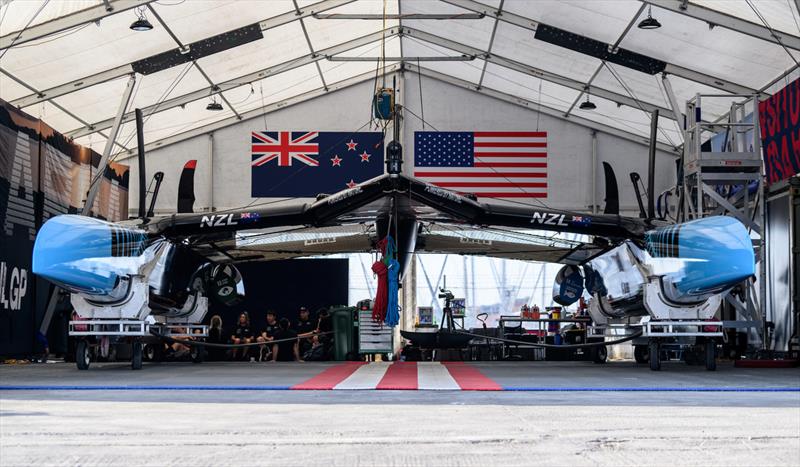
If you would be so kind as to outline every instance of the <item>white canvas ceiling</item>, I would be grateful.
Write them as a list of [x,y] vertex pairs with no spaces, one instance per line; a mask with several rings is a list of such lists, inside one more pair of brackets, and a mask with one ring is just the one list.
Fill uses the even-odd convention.
[[[560,0],[326,0],[306,1],[274,0],[0,0],[0,96],[83,143],[101,148],[128,81],[132,62],[257,23],[264,38],[146,75],[138,74],[130,108],[144,108],[149,116],[145,137],[147,144],[176,138],[213,124],[217,127],[271,108],[302,94],[320,92],[375,75],[376,62],[329,60],[328,56],[349,57],[389,57],[385,65],[395,65],[399,56],[417,66],[416,58],[468,56],[466,61],[419,61],[423,69],[523,99],[529,102],[643,137],[649,133],[650,109],[661,108],[659,142],[679,147],[681,139],[660,73],[648,74],[535,38],[534,34],[541,23],[666,62],[666,74],[680,104],[697,93],[774,92],[788,77],[795,77],[800,56],[800,17],[797,0]],[[703,107],[703,120],[723,119],[730,103],[739,99],[733,96]],[[135,146],[132,121],[123,124],[116,142],[129,149]],[[154,26],[152,30],[139,32],[129,29],[139,9]],[[655,30],[640,29],[636,26],[649,12],[663,25]],[[598,109],[591,111],[578,109],[587,89]],[[224,111],[205,110],[212,99],[222,103]]]

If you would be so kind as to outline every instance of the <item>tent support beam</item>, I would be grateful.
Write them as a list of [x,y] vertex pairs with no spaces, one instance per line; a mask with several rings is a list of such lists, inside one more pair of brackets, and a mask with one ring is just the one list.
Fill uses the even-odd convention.
[[[488,88],[475,89],[474,83],[469,82],[424,68],[420,69],[414,64],[406,63],[401,66],[407,71],[416,73],[466,89],[472,90],[491,97],[564,120],[601,132],[643,145],[648,145],[648,137],[644,135],[638,135],[574,115],[565,118],[562,111]],[[230,117],[147,144],[144,149],[148,152],[224,128],[238,122],[235,117]],[[294,97],[243,113],[243,120],[259,117],[263,114],[268,114],[287,107],[301,103],[326,94],[322,87]],[[334,91],[375,79],[375,73],[372,71],[329,85],[329,91]],[[676,148],[659,142],[656,147],[661,151],[667,152],[677,157],[680,153]],[[401,70],[400,65],[396,64],[385,68],[384,74],[389,74]],[[117,158],[120,162],[136,156],[133,150]]]
[[[174,33],[165,21],[161,17],[152,5],[147,5],[148,8],[156,19],[179,47],[181,50],[186,49],[186,47],[178,37]],[[196,60],[192,60],[193,65],[203,77],[212,89],[219,89],[202,68]],[[241,119],[239,114],[234,107],[221,91],[216,93],[222,99],[228,107],[237,117]]]
[[[278,110],[295,105],[350,86],[373,80],[375,76],[375,71],[371,71],[328,85],[328,89],[320,88],[277,102],[242,113],[242,121],[260,117],[264,114],[269,114]],[[235,115],[218,121],[146,144],[145,149],[148,153],[157,149],[218,130],[239,122]],[[120,155],[116,160],[121,162],[136,156],[136,151],[130,151]],[[400,64],[396,64],[385,67],[383,74],[389,74],[400,70]]]
[[[500,18],[496,17],[494,22],[490,39],[489,43],[487,47],[487,55],[491,56],[492,51],[496,35],[496,33],[499,23],[499,19]],[[480,77],[478,81],[477,87],[479,90],[482,86],[487,66],[488,66],[489,61],[484,61]],[[502,15],[502,11],[504,4],[504,0],[500,0],[500,4],[498,6],[497,13]]]
[[[569,116],[574,108],[582,99],[585,93],[588,92],[591,85],[594,80],[603,68],[605,61],[602,61],[595,71],[586,83],[586,90],[581,92],[576,98],[564,115]],[[643,4],[629,22],[612,47],[614,49],[616,49],[628,33],[640,16],[645,8]]]
[[122,97],[119,108],[115,117],[114,122],[104,148],[98,167],[98,171],[94,178],[90,181],[90,188],[84,205],[82,209],[81,214],[85,216],[89,216],[94,203],[95,198],[100,187],[102,179],[110,157],[112,149],[122,123],[122,118],[128,106],[134,87],[136,81],[135,74],[131,74]]
[[428,20],[476,20],[484,18],[486,15],[469,13],[457,14],[434,14],[414,13],[404,14],[400,13],[396,14],[388,14],[384,16],[383,14],[358,14],[336,13],[329,13],[325,14],[317,13],[312,17],[322,20],[328,19],[345,20]]
[[[29,85],[7,71],[0,68],[0,72],[8,77],[13,81],[24,87],[29,90],[34,92],[38,92],[35,88]],[[72,113],[62,106],[56,102],[52,102],[51,105],[52,105],[63,112],[67,115],[84,125],[89,126],[89,123],[85,121],[76,115]],[[122,144],[117,142],[117,146],[127,151],[130,150]],[[96,131],[100,136],[107,138],[106,134],[101,131]]]
[[[311,55],[315,55],[316,54],[311,40],[306,28],[305,23],[303,18],[299,18],[299,22],[302,30]],[[327,84],[318,60],[315,64],[316,68],[323,86],[327,91]],[[297,0],[293,0],[293,4],[298,15],[301,15],[301,10],[298,5]]]
[[[550,116],[575,123],[581,126],[644,145],[648,144],[649,138],[645,135],[638,135],[584,118],[573,115],[565,118],[563,111],[552,108],[546,105],[530,101],[522,98],[484,87],[478,90],[473,83],[457,78],[424,68],[419,68],[411,64],[405,64],[406,69],[440,81],[477,92],[518,106],[537,111]],[[678,149],[672,146],[658,142],[657,149],[677,157],[679,153]]]
[[681,145],[685,140],[683,132],[685,129],[685,124],[683,115],[680,109],[680,105],[679,104],[667,75],[663,73],[662,78],[664,88],[672,109],[673,115],[681,131],[680,133],[681,137]]
[[15,31],[0,37],[0,50],[26,43],[85,24],[99,21],[103,18],[151,3],[156,0],[114,0],[91,7],[27,28],[21,32]]
[[[499,66],[527,75],[576,90],[583,91],[586,87],[585,83],[543,70],[478,49],[429,33],[404,26],[400,32],[404,36],[416,39],[443,47],[468,55],[473,55]],[[637,109],[644,108],[648,113],[658,108],[662,113],[670,111],[666,108],[646,102],[635,100],[629,96],[600,88],[593,88],[594,95]]]
[[[126,64],[50,88],[33,94],[16,99],[10,102],[14,106],[22,108],[67,94],[115,79],[123,77],[133,72],[131,64]],[[294,10],[264,20],[259,22],[259,27],[264,31],[275,28],[312,15],[320,11],[324,11],[344,5],[355,0],[323,0],[303,8],[300,15]],[[149,3],[154,0],[138,0],[132,3],[141,4]],[[208,39],[204,37],[197,40]]]
[[[228,80],[218,84],[216,91],[211,86],[166,100],[159,105],[152,105],[142,109],[145,117],[157,111],[163,111],[184,105],[197,100],[205,98],[215,91],[220,92],[233,89],[253,82],[307,65],[323,59],[326,54],[333,54],[345,52],[380,40],[382,36],[382,30],[320,51],[315,54],[311,54]],[[113,123],[110,118],[96,123],[72,130],[65,134],[70,137],[78,138],[109,127]],[[397,28],[387,29],[386,38],[397,35]],[[134,116],[131,111],[123,117],[123,122],[133,121]]]
[[[779,41],[767,27],[692,3],[673,0],[640,0],[646,4],[650,4],[657,7],[702,21],[715,26],[719,26],[736,32],[776,44],[782,43],[788,48],[800,50],[800,37],[783,32],[776,31]],[[797,10],[800,11],[800,5]]]
[[[494,8],[474,0],[441,0],[447,3],[472,11],[485,14],[488,16],[494,16],[501,21],[535,32],[539,24],[545,24],[526,17],[505,11],[499,16],[495,14]],[[672,64],[667,63],[666,72],[718,89],[737,94],[752,94],[754,90],[742,85],[719,78],[707,75]]]

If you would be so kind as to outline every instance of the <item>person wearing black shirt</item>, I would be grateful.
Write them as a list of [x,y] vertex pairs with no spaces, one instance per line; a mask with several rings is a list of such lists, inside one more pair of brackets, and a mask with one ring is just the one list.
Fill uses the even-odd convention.
[[279,322],[279,330],[275,333],[274,340],[278,342],[272,345],[272,361],[301,361],[299,355],[297,338],[297,334],[294,330],[290,329],[290,323],[288,319],[282,318]]
[[[237,324],[231,337],[231,342],[234,344],[250,344],[253,340],[253,334],[250,325],[249,315],[245,312],[240,314]],[[232,351],[232,359],[236,361],[239,348],[234,348]],[[242,350],[242,358],[247,358],[249,347],[244,347]]]
[[[222,324],[222,318],[218,315],[214,315],[211,319],[208,334],[207,342],[214,344],[224,344],[226,343],[224,338]],[[224,359],[225,355],[225,349],[216,347],[208,347],[207,352],[209,361],[220,361]]]
[[304,338],[299,341],[300,355],[304,355],[312,346],[312,341],[311,339],[315,330],[315,324],[310,320],[309,311],[306,307],[300,307],[299,312],[299,318],[295,327],[295,329],[299,337]]
[[[269,310],[266,315],[266,323],[256,341],[263,344],[272,341],[276,332],[278,331],[278,324],[275,311]],[[258,361],[266,361],[268,357],[268,350],[266,344],[259,347],[260,348]]]
[[319,341],[324,347],[324,355],[323,359],[327,359],[331,353],[333,348],[333,336],[331,332],[333,329],[331,316],[327,308],[320,308],[318,312],[318,321],[316,329],[316,333],[319,334]]

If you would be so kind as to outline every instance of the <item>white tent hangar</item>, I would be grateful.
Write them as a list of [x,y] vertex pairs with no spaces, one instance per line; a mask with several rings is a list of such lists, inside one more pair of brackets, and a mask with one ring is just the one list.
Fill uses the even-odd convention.
[[[449,130],[479,130],[488,123],[496,130],[538,128],[540,116],[550,124],[547,205],[558,209],[593,210],[602,204],[596,169],[595,149],[601,137],[602,158],[615,157],[625,171],[643,171],[652,112],[660,111],[656,146],[662,156],[657,163],[659,193],[674,184],[674,159],[681,153],[684,104],[698,93],[721,96],[703,103],[701,117],[706,122],[726,121],[732,104],[745,95],[769,96],[800,75],[800,15],[797,0],[578,0],[574,1],[520,0],[235,0],[106,0],[102,1],[0,0],[0,97],[80,143],[101,152],[127,94],[131,95],[110,156],[118,161],[132,158],[137,151],[133,108],[142,109],[149,170],[163,170],[175,176],[186,159],[198,157],[198,210],[213,210],[252,205],[248,177],[249,132],[265,128],[272,113],[271,128],[355,130],[366,119],[372,84],[380,74],[406,77],[400,98],[409,113],[402,138],[408,155],[413,148],[411,134],[428,112],[429,126],[445,122]],[[486,256],[508,257],[522,243],[535,254],[522,260],[558,260],[576,239],[554,235],[513,238],[517,233],[495,232],[485,238],[474,232],[457,232],[479,243],[491,240],[493,248],[481,247]],[[307,234],[260,233],[257,237],[237,236],[243,254],[271,259],[301,256],[307,252],[270,251],[272,242],[303,243]],[[363,230],[338,234],[344,251],[370,251]],[[452,232],[430,230],[429,252],[452,253],[440,245]],[[533,290],[544,301],[553,274],[543,266]],[[174,212],[174,187],[166,186],[159,199],[158,213]],[[436,284],[430,281],[419,259],[429,289],[420,290],[420,303],[435,302]],[[623,211],[636,213],[630,188],[622,192]],[[362,277],[351,267],[351,285],[368,283],[366,268]],[[446,98],[477,103],[447,110]],[[436,83],[461,94],[437,95]],[[131,200],[138,199],[138,186],[131,184]],[[213,148],[201,137],[214,133]],[[132,179],[138,167],[130,159]],[[320,102],[314,109],[299,104]],[[333,251],[321,244],[319,253]]]
[[[147,120],[145,139],[148,148],[156,148],[361,82],[375,79],[375,61],[359,61],[384,54],[388,70],[397,70],[401,59],[408,70],[495,97],[530,106],[548,114],[629,139],[641,140],[649,134],[650,111],[660,109],[659,148],[673,151],[683,143],[665,86],[671,86],[679,108],[696,93],[772,93],[795,75],[800,52],[798,1],[790,0],[523,1],[423,0],[223,1],[164,0],[2,1],[0,28],[0,88],[3,99],[44,120],[79,143],[102,148],[132,72],[138,75],[129,109],[142,107]],[[125,114],[114,152],[131,150],[135,145],[132,111]],[[702,108],[704,120],[725,119],[730,103],[722,99]],[[638,24],[650,16],[662,26],[656,29],[641,29]],[[137,32],[129,27],[140,17],[154,27]],[[211,103],[221,104],[222,111],[206,110]],[[596,105],[595,109],[580,108],[587,99]]]

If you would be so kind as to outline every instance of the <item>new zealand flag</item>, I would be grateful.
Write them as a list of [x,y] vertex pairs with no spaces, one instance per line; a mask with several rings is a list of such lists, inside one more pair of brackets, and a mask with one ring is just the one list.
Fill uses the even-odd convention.
[[320,193],[334,193],[383,174],[384,164],[383,134],[379,132],[324,132],[286,131],[270,132],[251,132],[251,176],[253,197],[313,197]]

